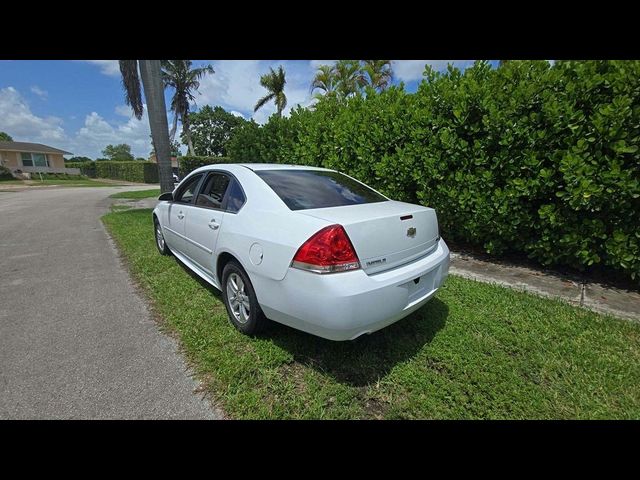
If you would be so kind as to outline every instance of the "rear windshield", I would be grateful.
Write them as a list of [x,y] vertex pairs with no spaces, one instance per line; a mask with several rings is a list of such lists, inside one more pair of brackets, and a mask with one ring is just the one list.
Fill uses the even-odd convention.
[[260,170],[254,172],[267,183],[291,210],[298,210],[331,207],[361,204],[387,201],[386,198],[364,185],[338,172],[310,170]]

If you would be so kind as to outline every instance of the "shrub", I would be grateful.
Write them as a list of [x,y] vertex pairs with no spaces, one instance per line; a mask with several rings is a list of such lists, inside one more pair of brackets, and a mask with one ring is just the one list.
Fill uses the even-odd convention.
[[249,123],[237,131],[227,147],[235,161],[263,161],[324,166],[340,170],[397,199],[432,206],[438,210],[440,226],[445,238],[482,247],[488,253],[520,252],[545,265],[564,265],[582,269],[598,265],[620,271],[633,278],[640,277],[640,61],[559,61],[552,67],[545,61],[511,61],[494,70],[485,62],[477,62],[463,73],[452,67],[442,74],[426,68],[425,78],[413,95],[398,87],[345,100],[323,99],[311,110],[296,109],[287,119],[272,116],[263,127]]
[[0,165],[0,180],[10,180],[14,179],[14,178],[10,170],[6,167],[2,165]]
[[215,156],[211,157],[205,156],[183,156],[179,158],[180,171],[181,177],[185,177],[187,175],[192,171],[203,166],[208,165],[220,163],[233,163],[229,157],[219,157]]
[[82,162],[66,162],[65,165],[66,168],[80,168],[81,174],[92,178],[96,178],[96,163],[92,161],[84,161]]
[[32,180],[41,180],[39,179],[46,180],[77,180],[81,177],[77,175],[73,175],[64,173],[32,173],[31,176]]
[[100,178],[106,178],[133,182],[148,183],[158,183],[159,181],[157,164],[152,162],[130,161],[102,161],[95,163],[96,176]]

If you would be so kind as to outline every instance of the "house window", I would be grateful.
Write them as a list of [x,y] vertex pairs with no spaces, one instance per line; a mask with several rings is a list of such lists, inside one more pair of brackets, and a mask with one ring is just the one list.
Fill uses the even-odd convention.
[[47,156],[46,154],[38,153],[28,153],[22,152],[21,157],[23,166],[36,167],[49,167]]

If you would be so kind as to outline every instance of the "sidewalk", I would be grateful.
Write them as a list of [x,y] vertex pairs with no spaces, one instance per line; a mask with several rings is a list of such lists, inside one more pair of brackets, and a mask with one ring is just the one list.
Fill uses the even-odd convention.
[[584,282],[556,274],[521,266],[504,263],[492,263],[467,254],[451,252],[451,260],[450,273],[487,283],[493,283],[546,297],[559,298],[572,304],[602,313],[622,318],[640,321],[640,293],[601,285],[597,283]]

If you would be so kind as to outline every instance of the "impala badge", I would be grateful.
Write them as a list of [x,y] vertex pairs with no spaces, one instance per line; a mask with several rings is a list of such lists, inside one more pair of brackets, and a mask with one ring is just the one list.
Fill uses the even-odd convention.
[[416,228],[412,227],[409,227],[407,231],[407,236],[414,238],[416,234]]

